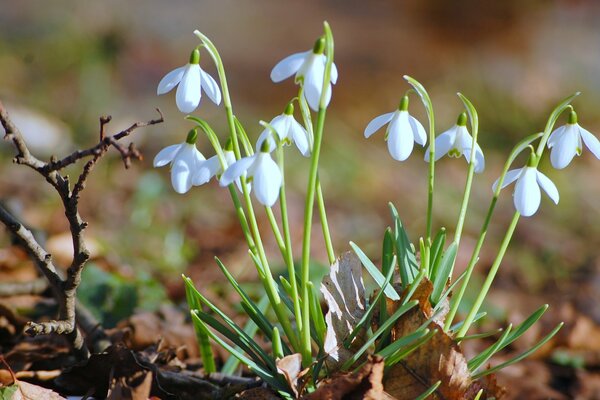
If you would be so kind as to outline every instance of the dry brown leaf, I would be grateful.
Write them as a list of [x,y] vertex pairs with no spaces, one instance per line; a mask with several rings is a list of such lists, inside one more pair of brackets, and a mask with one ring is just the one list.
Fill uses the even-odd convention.
[[354,339],[349,350],[343,346],[343,341],[347,338],[366,311],[365,302],[365,289],[362,278],[362,265],[354,252],[346,252],[331,266],[329,275],[323,278],[321,289],[329,308],[325,318],[327,326],[324,349],[328,356],[326,363],[329,370],[335,370],[354,354],[357,349],[364,343],[364,331]]
[[236,398],[246,400],[281,400],[281,397],[271,390],[271,389],[260,387],[254,388],[246,390],[240,393]]
[[302,360],[302,356],[300,353],[296,353],[284,357],[281,359],[276,361],[277,371],[285,377],[288,383],[294,392],[295,395],[298,396],[297,381],[301,374],[302,366],[301,367]]
[[305,400],[390,400],[395,399],[384,391],[382,382],[384,367],[384,360],[380,357],[373,356],[369,358],[366,364],[357,373],[349,373],[339,374],[335,377],[324,381],[319,385],[318,389],[309,395],[304,397]]
[[65,400],[65,398],[61,396],[57,393],[49,389],[45,388],[23,381],[15,380],[15,382],[18,386],[17,390],[14,394],[12,400]]
[[[459,347],[454,340],[443,331],[442,326],[445,315],[444,306],[441,311],[429,324],[428,329],[437,331],[433,337],[397,364],[390,368],[386,375],[384,382],[385,390],[396,398],[409,400],[417,397],[437,382],[442,381],[435,393],[431,395],[430,399],[460,400],[473,398],[480,389],[485,389],[487,393],[492,392],[498,399],[501,392],[495,385],[495,381],[487,385],[483,382],[473,382],[468,369],[466,360]],[[392,340],[398,339],[414,332],[433,316],[433,310],[429,300],[433,287],[432,283],[424,278],[412,298],[419,301],[419,306],[410,310],[397,321],[392,331]],[[391,305],[392,310],[398,307],[398,301]]]

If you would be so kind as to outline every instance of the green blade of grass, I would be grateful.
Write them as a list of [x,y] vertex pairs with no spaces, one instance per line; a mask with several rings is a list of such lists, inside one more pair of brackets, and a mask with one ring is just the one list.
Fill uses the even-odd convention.
[[342,365],[342,370],[345,370],[352,366],[374,343],[377,339],[383,333],[391,326],[405,313],[411,309],[419,303],[415,300],[407,303],[398,308],[386,322],[381,326],[372,335],[358,351]]
[[467,365],[470,371],[475,371],[489,359],[498,351],[503,348],[512,329],[512,325],[509,324],[505,331],[495,343],[490,346],[479,354],[468,361]]
[[437,390],[437,389],[441,384],[442,382],[440,380],[433,384],[433,385],[420,395],[419,396],[414,399],[416,400],[423,400],[425,399]]
[[[386,279],[376,266],[356,244],[350,241],[350,245],[356,254],[367,271],[373,278],[380,288],[384,286],[384,283]],[[400,300],[400,296],[392,286],[386,285],[384,291],[387,297],[393,300]]]
[[[240,360],[236,357],[230,356],[224,364],[221,369],[221,373],[225,375],[233,375],[238,367]],[[256,334],[259,328],[256,322],[252,319],[250,319],[243,328],[245,333],[250,337],[254,337]],[[265,313],[270,303],[267,295],[264,295],[258,303],[257,306],[261,313]],[[237,350],[243,351],[238,345]]]
[[407,346],[413,342],[422,338],[427,335],[431,331],[428,329],[421,329],[423,330],[418,330],[412,333],[402,337],[394,341],[390,344],[376,353],[385,359],[397,352],[403,347]]
[[434,329],[429,332],[425,335],[419,339],[408,345],[400,349],[395,353],[389,356],[385,361],[386,367],[390,367],[396,364],[428,341],[440,330]]
[[473,379],[477,379],[500,370],[508,366],[518,362],[522,360],[530,355],[536,351],[551,339],[561,328],[565,324],[561,322],[546,336],[542,339],[534,346],[525,352],[505,362],[487,370],[478,373],[473,375]]
[[403,289],[412,282],[418,273],[419,269],[414,250],[402,223],[396,208],[392,203],[389,203],[389,207],[394,221],[395,239],[396,254],[397,254],[400,273]]
[[194,324],[200,324],[204,326],[211,338],[217,342],[222,347],[228,351],[232,355],[240,360],[244,364],[257,374],[263,380],[274,388],[285,391],[288,390],[287,386],[278,380],[275,375],[263,366],[257,363],[253,360],[247,357],[242,353],[208,329],[203,321],[198,315],[198,311],[192,311],[191,314],[192,320]]
[[453,242],[444,253],[441,259],[440,264],[435,276],[432,276],[433,280],[433,291],[430,297],[432,304],[438,304],[442,294],[450,277],[456,256],[457,252],[457,246],[456,242]]
[[[532,326],[540,319],[547,310],[549,306],[547,304],[540,307],[525,320],[514,329],[511,332],[502,343],[501,347],[497,348],[487,359],[488,359],[496,353],[512,343],[519,338]],[[469,369],[473,370],[477,369],[483,363],[478,360],[481,354],[473,358],[470,362],[477,366]]]
[[443,253],[443,249],[445,245],[446,239],[446,229],[442,227],[438,232],[433,240],[430,252],[431,255],[430,260],[431,265],[429,269],[429,278],[436,275]]
[[[351,343],[362,328],[369,325],[371,320],[372,315],[374,311],[377,307],[385,291],[385,289],[390,282],[392,278],[394,270],[393,268],[388,268],[388,273],[379,291],[371,303],[368,308],[354,328],[350,334],[344,341],[344,346],[349,347]],[[395,263],[395,256],[392,260],[393,263]]]

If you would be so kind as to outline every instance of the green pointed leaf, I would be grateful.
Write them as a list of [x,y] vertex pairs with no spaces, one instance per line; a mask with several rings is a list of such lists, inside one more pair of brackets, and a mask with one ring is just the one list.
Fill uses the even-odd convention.
[[449,279],[456,256],[457,252],[457,246],[456,242],[453,242],[444,253],[441,260],[435,276],[432,276],[433,280],[433,291],[431,295],[431,300],[432,304],[438,304],[441,298],[443,292]]
[[[380,271],[359,247],[354,243],[350,241],[350,245],[356,254],[367,271],[376,282],[380,288],[384,288],[384,283],[386,279]],[[385,285],[384,291],[387,297],[393,300],[400,300],[400,297],[396,291],[393,287],[389,285]]]
[[531,348],[525,352],[507,361],[492,368],[485,370],[473,375],[473,378],[476,379],[488,375],[520,361],[532,354],[536,351],[551,339],[555,336],[562,327],[565,324],[561,322],[546,336],[542,339],[535,345]]
[[434,393],[441,384],[442,382],[440,381],[438,381],[416,398],[414,399],[417,400],[423,400],[430,396],[433,392]]
[[399,270],[402,286],[404,288],[412,282],[419,272],[419,266],[417,262],[414,247],[410,241],[406,232],[402,224],[401,220],[397,211],[393,204],[389,203],[390,208],[394,222],[394,228],[396,253],[398,258]]
[[445,245],[446,237],[446,228],[441,228],[436,235],[433,241],[430,252],[431,256],[430,259],[431,265],[429,277],[435,276],[444,252],[443,251]]
[[374,343],[386,330],[390,327],[405,313],[411,309],[418,304],[419,301],[413,300],[398,308],[387,321],[377,329],[357,352],[343,364],[341,369],[345,370],[352,366],[355,362],[359,360],[362,356]]

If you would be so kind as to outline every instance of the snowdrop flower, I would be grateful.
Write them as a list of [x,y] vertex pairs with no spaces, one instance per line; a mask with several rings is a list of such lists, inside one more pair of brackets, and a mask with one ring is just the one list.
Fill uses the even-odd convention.
[[[302,82],[304,89],[304,95],[309,105],[314,111],[318,111],[323,84],[326,61],[326,57],[323,53],[325,49],[325,38],[319,38],[316,42],[312,50],[291,55],[278,62],[273,69],[270,76],[273,82],[277,83],[286,79],[295,74],[295,82],[298,83]],[[331,99],[331,84],[337,83],[338,73],[335,63],[332,63],[330,75],[330,82],[327,87],[325,102],[326,107]]]
[[[280,141],[284,144],[288,144],[295,143],[301,154],[306,157],[310,156],[310,151],[307,132],[302,125],[295,120],[293,116],[294,110],[293,104],[289,103],[286,108],[284,113],[272,119],[269,125],[276,131]],[[260,148],[265,140],[269,140],[269,148],[273,149],[277,146],[273,139],[271,130],[267,127],[259,137],[257,143],[257,147]]]
[[189,132],[184,143],[168,146],[160,151],[154,159],[153,163],[154,167],[161,167],[170,163],[171,165],[171,182],[173,187],[176,192],[182,194],[188,192],[192,186],[194,174],[205,160],[204,156],[198,151],[195,144],[197,139],[197,131],[194,129]]
[[218,85],[214,79],[207,73],[202,70],[199,65],[200,53],[198,49],[194,49],[190,57],[189,63],[170,72],[162,78],[157,89],[157,94],[162,95],[172,90],[175,86],[179,85],[176,94],[176,103],[179,110],[184,113],[192,113],[198,106],[201,99],[201,90],[203,89],[208,96],[215,104],[219,105],[221,101],[221,93]]
[[237,179],[243,174],[247,173],[247,180],[253,182],[254,186],[254,192],[259,202],[266,206],[273,206],[277,200],[282,183],[282,174],[278,166],[271,157],[269,149],[269,141],[267,140],[262,143],[259,151],[249,157],[245,157],[238,160],[225,171],[220,180],[220,186],[227,186]]
[[[538,210],[541,199],[541,194],[540,187],[544,190],[554,203],[558,205],[559,199],[559,194],[555,185],[547,176],[540,172],[533,166],[532,157],[528,165],[522,168],[508,171],[501,188],[503,188],[515,181],[516,181],[515,190],[513,196],[514,204],[517,211],[523,216],[528,217],[532,215]],[[493,191],[497,189],[498,179],[493,186]]]
[[[435,159],[436,161],[446,154],[450,157],[458,158],[463,155],[469,164],[471,162],[470,157],[473,139],[466,127],[467,117],[465,113],[461,113],[457,120],[457,124],[448,130],[439,135],[435,140]],[[485,165],[485,161],[483,153],[478,143],[475,143],[475,161],[474,172],[479,173],[483,172]],[[429,161],[429,147],[425,154],[425,161]]]
[[[198,169],[194,174],[192,180],[192,184],[195,186],[199,186],[210,181],[211,178],[215,176],[220,177],[224,172],[217,154],[214,156],[201,163]],[[224,149],[223,153],[225,161],[226,169],[236,162],[235,154],[232,148],[232,144],[231,139],[229,139]],[[241,192],[242,190],[240,178],[235,180],[236,185]],[[248,190],[251,191],[251,185],[248,183]]]
[[600,159],[600,142],[595,136],[585,129],[580,126],[577,121],[577,115],[575,111],[570,111],[568,123],[552,132],[547,143],[548,148],[552,149],[550,158],[552,166],[557,169],[562,169],[569,165],[575,155],[580,156],[583,148],[582,141],[596,158]]
[[387,140],[389,152],[393,158],[399,161],[405,161],[410,155],[414,146],[414,141],[424,147],[427,140],[427,136],[422,124],[408,113],[408,105],[409,101],[408,96],[404,96],[401,101],[398,109],[394,112],[384,114],[373,119],[367,126],[363,134],[367,139],[384,125],[389,123],[386,132],[385,140]]

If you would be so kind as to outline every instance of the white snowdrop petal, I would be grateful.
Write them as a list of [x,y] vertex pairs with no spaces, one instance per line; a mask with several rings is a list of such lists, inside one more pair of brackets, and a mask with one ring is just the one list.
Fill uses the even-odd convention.
[[164,76],[159,83],[157,89],[157,95],[161,95],[166,93],[173,89],[181,80],[187,66],[183,66],[173,70]]
[[574,129],[565,129],[564,133],[559,137],[557,137],[553,145],[550,158],[552,166],[557,169],[563,169],[569,164],[577,153],[577,148],[579,144],[579,133]]
[[181,148],[182,144],[174,144],[176,145],[171,145],[164,148],[156,155],[153,161],[153,167],[161,167],[171,162],[174,158],[177,153]]
[[474,172],[476,173],[480,173],[484,171],[485,167],[485,160],[484,155],[481,148],[478,143],[476,143],[475,156],[475,163]]
[[172,164],[171,171],[171,179],[172,185],[176,192],[182,194],[190,190],[192,183],[192,176],[194,172],[194,168],[196,165],[196,161],[194,152],[196,147],[192,145],[183,144],[181,150],[176,156]]
[[259,137],[256,144],[256,152],[260,152],[262,148],[263,142],[268,139],[269,147],[269,152],[271,152],[275,150],[277,146],[277,144],[270,129],[267,128],[263,130],[263,131]]
[[[438,136],[435,140],[435,161],[439,160],[442,157],[448,153],[453,146],[456,138],[456,126],[444,132]],[[425,154],[425,161],[429,161],[430,152],[428,147]]]
[[198,106],[201,99],[201,79],[200,68],[198,64],[190,64],[188,67],[178,87],[176,95],[176,103],[179,110],[184,113],[192,113]]
[[547,147],[551,149],[554,145],[557,139],[558,139],[563,135],[565,128],[566,130],[566,125],[564,125],[554,130],[549,137],[548,141],[547,142]]
[[306,157],[310,156],[310,150],[308,140],[308,134],[302,125],[296,121],[292,119],[290,123],[290,133],[292,137],[295,144],[302,155]]
[[391,120],[395,113],[396,112],[391,112],[379,116],[370,121],[365,130],[364,135],[367,139],[383,126]]
[[[509,170],[506,174],[502,184],[501,189],[502,189],[509,185],[519,178],[520,174],[523,172],[523,168],[521,168],[517,169]],[[492,189],[495,193],[499,180],[499,177],[495,182],[492,187]]]
[[330,76],[330,80],[332,84],[336,84],[338,77],[338,71],[335,63],[332,63],[331,67]]
[[303,52],[301,53],[296,53],[289,56],[277,63],[271,72],[270,76],[272,81],[277,83],[291,76],[297,72],[300,68],[305,60],[309,52]]
[[227,186],[242,175],[245,171],[246,172],[255,160],[255,156],[242,158],[231,165],[226,170],[221,177],[220,182],[220,186]]
[[221,92],[218,83],[213,79],[211,75],[200,69],[201,80],[201,84],[202,88],[214,104],[219,105],[221,101]]
[[259,202],[266,206],[273,206],[277,200],[282,182],[282,175],[276,163],[271,158],[269,154],[262,153],[258,156],[256,169],[253,177],[254,187],[254,192]]
[[515,207],[520,214],[526,217],[533,215],[539,208],[541,197],[541,193],[537,181],[537,172],[535,168],[531,167],[525,167],[525,169],[517,181],[514,194],[514,203]]
[[199,164],[197,169],[193,175],[192,182],[193,186],[198,186],[206,183],[221,170],[220,162],[217,155],[216,155],[200,163]]
[[388,129],[388,149],[393,158],[399,161],[403,161],[407,159],[412,152],[414,145],[414,138],[410,124],[408,120],[408,113],[399,112],[392,120]]
[[409,122],[411,126],[414,138],[414,141],[422,146],[426,145],[427,139],[427,135],[425,130],[422,124],[415,118],[409,115]]
[[271,127],[276,131],[278,136],[280,140],[282,140],[289,137],[289,132],[288,134],[290,123],[291,118],[293,121],[293,117],[282,114],[284,115],[279,115],[273,118],[270,122]]
[[539,171],[535,171],[537,172],[537,181],[539,185],[547,194],[552,200],[557,205],[559,201],[559,193],[557,188],[555,184],[545,175]]
[[[323,84],[324,72],[324,65],[318,57],[314,57],[310,60],[310,64],[305,65],[307,69],[304,78],[304,87],[305,97],[309,105],[314,111],[318,111]],[[330,95],[330,89],[329,91],[329,97]]]
[[581,137],[586,146],[592,153],[596,158],[600,159],[600,142],[592,133],[585,129],[581,127],[579,127]]

